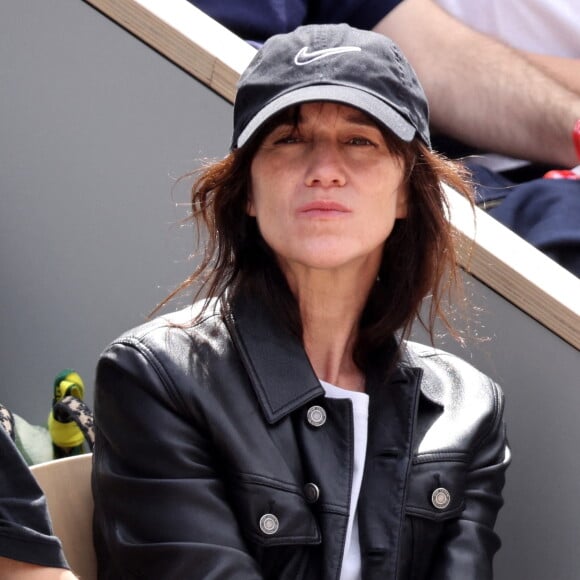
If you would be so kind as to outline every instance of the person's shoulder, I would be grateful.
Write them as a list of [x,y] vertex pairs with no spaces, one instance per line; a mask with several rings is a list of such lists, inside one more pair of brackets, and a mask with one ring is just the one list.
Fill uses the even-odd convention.
[[423,377],[421,389],[423,393],[433,400],[444,405],[453,401],[455,405],[463,401],[472,401],[476,399],[488,402],[490,407],[496,409],[501,405],[503,394],[498,384],[463,358],[441,349],[411,341],[406,341],[402,346],[403,364],[422,369]]
[[439,409],[437,421],[432,425],[421,441],[419,448],[420,453],[430,453],[444,449],[451,450],[468,450],[472,453],[490,442],[495,442],[503,449],[505,442],[505,430],[503,425],[504,397],[498,384],[461,357],[439,349],[409,341],[405,346],[404,356],[408,364],[421,369],[421,395]]
[[122,347],[131,347],[140,351],[148,351],[156,353],[165,352],[178,352],[193,343],[200,344],[210,341],[218,335],[227,332],[225,328],[221,302],[215,299],[208,299],[199,301],[180,310],[162,315],[145,322],[126,331],[116,338],[108,345],[103,354]]
[[424,344],[412,341],[404,341],[402,345],[403,361],[407,364],[411,366],[429,367],[434,369],[451,370],[457,369],[457,371],[473,372],[482,378],[487,378],[484,374],[463,358],[457,355],[439,348]]
[[220,303],[214,299],[198,301],[184,308],[155,317],[124,332],[112,342],[114,343],[134,340],[145,341],[149,338],[182,333],[189,334],[194,334],[200,329],[209,324],[218,322],[222,315],[222,308]]
[[182,391],[190,387],[193,377],[203,377],[209,368],[220,362],[231,345],[231,339],[223,316],[221,303],[214,299],[197,303],[178,311],[160,316],[127,331],[111,342],[102,352],[97,365],[96,383],[101,391],[111,380],[111,373],[121,373],[142,378],[144,383],[165,388],[170,384],[173,392]]

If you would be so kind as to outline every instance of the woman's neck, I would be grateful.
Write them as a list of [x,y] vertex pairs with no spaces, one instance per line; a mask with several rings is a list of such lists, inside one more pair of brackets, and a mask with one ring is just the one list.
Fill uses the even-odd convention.
[[371,288],[376,278],[374,274],[372,276],[348,275],[319,271],[319,272],[289,276],[289,284],[297,300],[302,321],[304,346],[311,363],[319,379],[349,390],[365,391],[364,375],[353,360],[353,352],[358,334],[359,322]]

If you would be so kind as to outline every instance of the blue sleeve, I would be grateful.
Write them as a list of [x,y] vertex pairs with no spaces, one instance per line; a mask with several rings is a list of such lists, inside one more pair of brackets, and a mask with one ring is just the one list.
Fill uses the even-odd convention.
[[370,30],[387,14],[397,6],[402,0],[346,0],[339,2],[335,0],[322,0],[312,4],[308,23],[322,24],[329,23],[346,23],[354,27],[366,30]]
[[189,0],[198,8],[244,39],[258,43],[264,42],[268,38],[275,34],[288,32],[303,24],[316,24],[345,22],[352,26],[364,29],[371,29],[389,12],[403,0],[340,0],[322,0],[310,3],[306,0],[245,0],[241,2],[237,0]]
[[241,2],[237,0],[190,0],[191,3],[245,40],[261,43],[274,34],[288,32],[306,22],[308,8],[306,0],[279,1],[275,0],[245,0]]
[[43,566],[68,568],[59,540],[53,535],[44,496],[18,450],[4,429],[0,427],[0,556]]

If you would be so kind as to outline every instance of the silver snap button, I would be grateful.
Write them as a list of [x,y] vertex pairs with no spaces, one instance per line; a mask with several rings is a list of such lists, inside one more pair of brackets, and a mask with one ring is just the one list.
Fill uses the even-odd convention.
[[275,515],[267,513],[263,515],[260,519],[259,524],[260,529],[264,534],[269,535],[273,535],[278,531],[279,527],[279,523],[278,519]]
[[304,492],[307,503],[314,503],[319,500],[320,492],[319,487],[313,483],[307,483],[304,487]]
[[433,491],[431,498],[432,503],[435,508],[442,510],[448,507],[451,501],[451,497],[448,490],[444,488],[438,488]]
[[326,421],[326,412],[321,406],[315,405],[308,409],[307,414],[307,419],[310,425],[314,427],[321,427]]

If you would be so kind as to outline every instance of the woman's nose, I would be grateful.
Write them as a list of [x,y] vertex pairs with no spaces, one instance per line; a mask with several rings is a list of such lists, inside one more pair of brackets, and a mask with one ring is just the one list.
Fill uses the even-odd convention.
[[305,180],[308,187],[338,187],[344,185],[346,181],[346,177],[343,165],[341,161],[339,152],[336,146],[321,142],[313,146],[308,153],[307,162],[307,170]]

